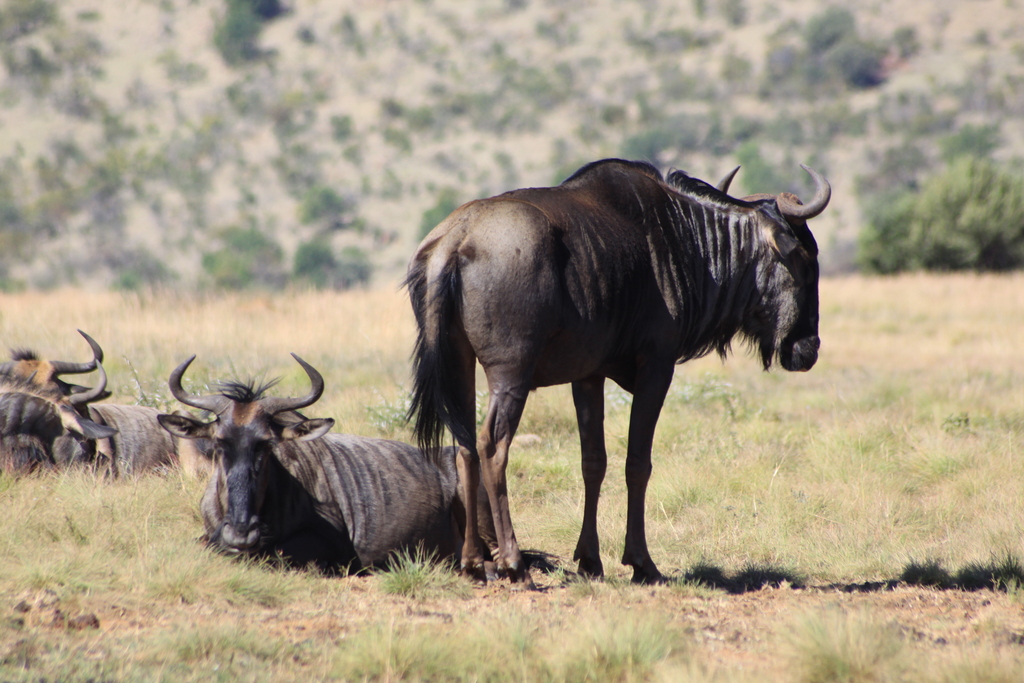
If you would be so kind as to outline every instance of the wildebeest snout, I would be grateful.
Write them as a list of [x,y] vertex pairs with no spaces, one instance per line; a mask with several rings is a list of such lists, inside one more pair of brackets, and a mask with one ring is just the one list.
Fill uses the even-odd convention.
[[783,346],[780,352],[780,362],[787,371],[806,371],[811,369],[816,362],[820,345],[820,338],[816,335],[796,340],[790,345]]
[[259,518],[254,514],[246,523],[234,524],[226,521],[221,529],[220,540],[222,545],[228,549],[242,551],[251,549],[257,545],[260,539]]

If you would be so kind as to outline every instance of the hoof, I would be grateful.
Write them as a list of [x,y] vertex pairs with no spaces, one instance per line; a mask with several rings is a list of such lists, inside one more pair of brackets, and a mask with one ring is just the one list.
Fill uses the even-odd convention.
[[634,567],[634,574],[632,578],[632,583],[643,585],[659,585],[667,583],[666,578],[654,567],[648,568]]
[[476,583],[485,584],[488,582],[489,578],[488,570],[486,565],[489,564],[493,565],[493,563],[480,562],[471,564],[462,564],[460,568],[461,575]]
[[523,568],[521,572],[509,575],[512,583],[512,590],[525,590],[534,591],[538,589],[533,581],[528,569]]
[[603,564],[599,559],[597,561],[585,560],[579,560],[577,573],[582,576],[588,579],[602,579],[604,575]]

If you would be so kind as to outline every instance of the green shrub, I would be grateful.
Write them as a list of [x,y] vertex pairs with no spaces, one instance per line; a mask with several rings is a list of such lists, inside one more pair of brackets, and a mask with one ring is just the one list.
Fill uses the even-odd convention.
[[262,54],[258,44],[259,35],[262,29],[262,21],[254,6],[256,3],[245,0],[228,0],[226,14],[217,24],[214,31],[214,44],[227,64],[235,66],[257,59]]
[[332,276],[337,267],[337,261],[330,246],[323,240],[316,240],[299,245],[294,258],[293,275],[296,279],[307,281],[315,287],[319,289],[328,287]]
[[116,275],[113,285],[115,289],[123,291],[138,291],[148,287],[153,287],[167,282],[173,279],[174,275],[163,262],[159,260],[148,251],[144,249],[129,251],[120,256],[119,261],[116,265]]
[[649,115],[654,119],[654,123],[646,129],[626,139],[622,146],[622,156],[631,159],[641,159],[657,162],[662,154],[667,151],[695,151],[713,142],[708,137],[716,122],[712,116],[704,117],[692,115],[677,115],[658,121],[660,117],[655,111]]
[[335,288],[346,289],[368,283],[372,274],[373,267],[368,256],[365,251],[355,246],[348,246],[343,248],[338,258],[335,274]]
[[845,39],[827,53],[825,61],[829,68],[833,71],[850,87],[861,89],[873,87],[879,85],[883,80],[881,68],[884,55],[884,49],[855,38]]
[[742,167],[740,178],[743,187],[747,194],[764,193],[776,193],[788,189],[790,185],[789,181],[761,156],[760,147],[756,141],[751,140],[740,146],[736,152],[737,161]]
[[325,239],[319,238],[301,245],[296,252],[294,260],[293,275],[297,280],[305,282],[317,288],[347,289],[368,282],[372,272],[372,266],[365,252],[357,247],[351,246],[344,248],[338,257]]
[[444,187],[438,193],[436,203],[422,214],[420,226],[419,238],[422,239],[437,225],[441,222],[460,205],[457,198],[456,189],[449,187]]
[[222,249],[204,254],[201,263],[215,286],[227,289],[244,289],[254,286],[280,286],[283,282],[281,269],[282,253],[281,247],[271,238],[254,227],[245,228],[231,227],[223,231],[221,238],[224,245]]
[[21,37],[29,34],[45,26],[56,22],[58,18],[56,3],[49,0],[8,0],[0,11],[0,43],[7,43]]
[[735,27],[743,26],[747,20],[748,10],[744,0],[724,0],[722,3],[722,12],[727,22],[731,25]]
[[907,59],[917,54],[920,50],[920,43],[915,28],[910,26],[906,26],[895,29],[893,36],[892,42],[900,58]]
[[918,144],[907,141],[899,145],[886,149],[869,174],[856,178],[857,193],[871,204],[880,201],[890,203],[893,195],[905,191],[918,189],[920,176],[929,169],[930,163],[926,154]]
[[330,228],[337,229],[345,227],[350,221],[354,203],[331,188],[323,185],[315,185],[307,190],[303,195],[298,207],[299,220],[304,224],[325,223]]
[[986,158],[1000,145],[999,123],[988,125],[976,125],[967,124],[955,133],[938,140],[943,160],[950,163],[959,157],[966,156],[977,158]]
[[1000,169],[990,161],[963,157],[942,173],[927,181],[919,194],[906,193],[895,198],[891,206],[876,209],[860,238],[860,261],[865,270],[886,273],[909,269],[999,271],[1024,267],[1024,178]]
[[814,55],[821,55],[847,38],[856,37],[855,17],[848,9],[837,7],[831,7],[808,20],[804,30],[804,37],[809,51]]
[[343,142],[349,139],[353,132],[353,124],[351,116],[345,115],[335,115],[330,118],[332,137],[336,142]]

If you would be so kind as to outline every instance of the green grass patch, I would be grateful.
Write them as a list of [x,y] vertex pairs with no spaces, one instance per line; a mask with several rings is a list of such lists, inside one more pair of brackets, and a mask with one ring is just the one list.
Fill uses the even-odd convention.
[[472,590],[466,580],[457,574],[451,561],[447,560],[438,560],[435,555],[427,553],[418,548],[413,550],[404,550],[394,555],[386,570],[378,573],[380,589],[383,593],[420,600],[440,598],[467,598]]

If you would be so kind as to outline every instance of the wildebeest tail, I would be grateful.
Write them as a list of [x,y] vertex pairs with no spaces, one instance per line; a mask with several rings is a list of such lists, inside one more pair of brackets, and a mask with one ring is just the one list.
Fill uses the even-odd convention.
[[473,425],[464,424],[460,416],[475,415],[475,408],[465,405],[466,387],[473,379],[463,377],[464,369],[451,338],[450,331],[458,313],[458,304],[461,293],[461,284],[456,259],[453,254],[444,265],[440,273],[431,278],[428,268],[429,259],[420,260],[411,268],[406,281],[417,323],[417,337],[413,354],[413,392],[407,419],[414,420],[414,429],[419,447],[436,460],[446,427],[452,432],[457,443],[469,446],[474,441]]

